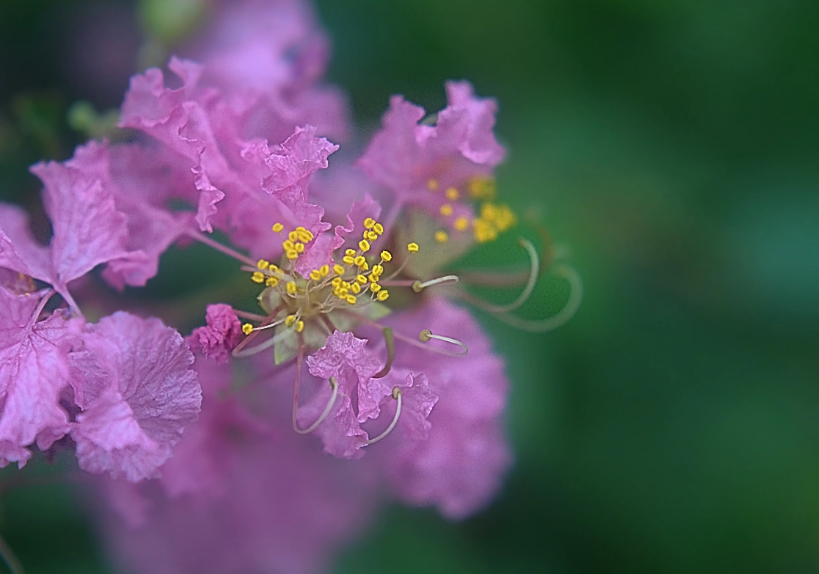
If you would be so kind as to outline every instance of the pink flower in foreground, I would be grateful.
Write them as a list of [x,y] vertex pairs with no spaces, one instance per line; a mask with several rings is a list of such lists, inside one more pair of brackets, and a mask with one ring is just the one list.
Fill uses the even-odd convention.
[[46,449],[69,430],[68,414],[60,407],[60,393],[69,383],[69,368],[66,353],[76,337],[62,313],[56,312],[43,321],[36,321],[45,302],[41,293],[17,295],[0,286],[0,468],[16,461],[21,468],[32,454],[26,447],[36,443],[40,449]]
[[71,429],[71,435],[76,443],[80,468],[93,473],[108,473],[115,478],[124,478],[133,482],[156,475],[156,469],[168,460],[185,427],[197,418],[201,401],[201,390],[195,371],[191,368],[194,358],[180,334],[155,319],[146,320],[121,312],[101,320],[98,325],[87,325],[84,330],[82,348],[69,354],[72,371],[71,382],[76,404],[82,409]]

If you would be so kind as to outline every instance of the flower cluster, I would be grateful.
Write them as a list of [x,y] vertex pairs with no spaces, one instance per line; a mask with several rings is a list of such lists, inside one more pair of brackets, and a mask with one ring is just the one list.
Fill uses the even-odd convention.
[[[80,469],[107,476],[96,481],[107,501],[105,532],[129,568],[154,573],[281,571],[312,572],[320,569],[330,552],[365,525],[386,492],[411,505],[435,505],[446,517],[463,518],[480,509],[496,494],[511,460],[502,422],[508,387],[503,363],[470,313],[450,299],[471,302],[522,328],[551,329],[571,317],[580,299],[577,275],[565,265],[553,268],[573,286],[573,294],[559,315],[537,322],[510,315],[531,295],[543,265],[531,241],[520,240],[530,262],[529,270],[500,278],[524,288],[516,302],[499,307],[474,298],[447,266],[476,245],[494,240],[517,223],[511,208],[497,201],[493,172],[505,153],[494,137],[496,102],[476,97],[468,82],[447,83],[448,106],[429,119],[421,108],[394,96],[380,129],[355,165],[327,161],[350,130],[344,96],[320,82],[327,56],[326,41],[308,9],[297,0],[216,2],[213,23],[178,53],[195,59],[170,58],[167,73],[155,68],[133,77],[120,112],[118,143],[89,141],[64,163],[39,164],[31,169],[44,182],[43,201],[54,231],[48,247],[36,242],[21,208],[0,204],[0,353],[0,464],[25,464],[35,447],[45,451],[65,436],[73,440]],[[235,309],[221,302],[207,306],[204,325],[185,338],[159,320],[115,311],[92,324],[82,312],[93,300],[86,276],[101,265],[101,278],[115,289],[141,286],[158,272],[158,259],[171,245],[198,241],[231,258],[258,288],[258,309]],[[471,272],[471,280],[498,281],[500,276]]]

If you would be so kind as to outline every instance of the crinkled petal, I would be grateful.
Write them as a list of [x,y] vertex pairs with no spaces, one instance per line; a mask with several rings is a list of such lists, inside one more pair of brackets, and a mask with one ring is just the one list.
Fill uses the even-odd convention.
[[201,401],[201,391],[195,371],[191,367],[194,358],[180,334],[157,319],[146,320],[121,312],[101,320],[98,325],[88,325],[83,337],[84,349],[71,354],[72,380],[76,402],[83,410],[72,427],[71,434],[77,444],[77,454],[80,467],[94,473],[108,472],[113,478],[124,478],[133,482],[155,475],[157,468],[169,458],[185,427],[197,418]]
[[34,295],[16,295],[0,287],[0,467],[16,461],[22,467],[31,454],[26,448],[36,442],[44,450],[68,431],[68,416],[59,404],[61,391],[69,383],[69,371],[66,351],[72,340],[72,334],[64,317],[59,312],[38,323],[34,315],[41,299]]
[[0,266],[47,282],[52,280],[50,253],[48,248],[37,243],[30,230],[28,216],[24,210],[16,206],[0,203]]
[[[358,458],[364,454],[360,449],[364,446],[368,438],[367,433],[361,427],[353,409],[352,398],[357,391],[357,385],[368,381],[381,367],[381,363],[372,351],[366,349],[367,340],[357,338],[351,333],[337,331],[327,339],[326,346],[307,358],[307,362],[310,374],[325,381],[334,376],[339,386],[339,394],[334,407],[326,421],[321,424],[316,431],[324,443],[326,452],[342,458]],[[323,387],[304,408],[300,414],[301,424],[310,424],[317,419],[328,403],[330,392],[328,388]]]
[[207,357],[214,359],[217,364],[224,364],[228,362],[232,350],[238,345],[242,338],[241,323],[231,306],[224,304],[216,304],[207,306],[206,317],[206,326],[195,329],[187,339],[192,351],[201,352]]

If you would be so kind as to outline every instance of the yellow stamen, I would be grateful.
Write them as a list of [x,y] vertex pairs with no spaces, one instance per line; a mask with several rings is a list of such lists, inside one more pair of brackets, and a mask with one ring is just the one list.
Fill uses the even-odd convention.
[[303,320],[299,320],[296,325],[296,327],[295,329],[297,333],[301,333],[304,329],[305,324]]
[[304,244],[300,242],[295,244],[295,251],[298,253],[303,253],[305,249],[305,245]]
[[353,305],[355,304],[357,299],[356,298],[354,295],[347,295],[345,299],[348,304]]
[[453,212],[453,207],[449,204],[443,204],[440,208],[440,213],[445,216],[451,216]]
[[333,272],[337,275],[343,275],[345,271],[344,267],[336,263],[333,267]]
[[378,292],[376,297],[378,301],[384,301],[389,298],[389,294],[388,290],[384,289],[385,290],[381,290]]
[[459,231],[463,231],[467,229],[468,225],[468,219],[465,217],[460,217],[455,220],[454,225],[455,229]]
[[371,274],[374,276],[379,276],[383,273],[384,269],[382,265],[378,264],[373,266]]
[[453,187],[451,187],[446,190],[445,194],[448,200],[454,201],[458,199],[460,194],[459,193],[457,189]]
[[257,271],[252,274],[251,279],[253,282],[258,283],[263,283],[265,279],[265,275],[262,273]]
[[319,270],[321,277],[326,277],[329,275],[330,269],[329,265],[326,264],[321,266]]
[[364,233],[364,238],[370,241],[374,241],[378,238],[378,234],[374,231],[368,231]]
[[380,255],[383,260],[388,262],[392,260],[392,256],[391,252],[390,252],[386,250],[382,251]]
[[261,270],[265,270],[265,269],[269,268],[270,264],[269,262],[263,259],[260,259],[257,263],[257,268]]
[[355,258],[349,255],[345,255],[342,259],[343,262],[348,265],[353,265],[355,260]]
[[345,255],[352,256],[354,257],[356,255],[356,251],[353,249],[348,249],[345,251]]
[[370,244],[367,240],[363,239],[358,243],[359,247],[362,252],[368,252],[370,248]]
[[253,325],[249,323],[245,323],[242,327],[242,330],[245,335],[249,335],[253,330]]
[[417,243],[413,242],[408,244],[407,248],[410,253],[415,253],[419,251],[419,247]]
[[358,255],[360,256],[355,257],[353,261],[354,264],[359,267],[363,267],[366,263],[366,259],[362,255]]
[[369,230],[373,228],[376,223],[374,219],[373,219],[369,217],[364,220],[364,227]]
[[309,273],[310,280],[311,279],[317,281],[321,279],[321,272],[318,270],[314,270]]
[[356,294],[360,293],[361,289],[361,285],[358,282],[354,283],[350,286],[349,290]]
[[373,231],[378,235],[379,235],[383,234],[384,230],[383,225],[380,223],[376,223],[374,227],[373,226]]
[[279,281],[279,279],[275,277],[270,277],[266,279],[265,285],[269,287],[274,287],[278,285]]
[[367,279],[364,275],[360,275],[359,273],[355,279],[359,284],[363,284],[362,285],[367,283]]
[[434,237],[436,242],[441,243],[448,241],[449,237],[447,233],[442,230],[440,230],[435,233]]
[[429,179],[427,183],[427,186],[429,190],[434,191],[438,189],[439,185],[438,181],[435,179]]
[[285,251],[294,250],[295,246],[294,242],[293,241],[288,239],[289,240],[285,240],[282,244],[282,246]]
[[298,290],[297,284],[293,281],[289,281],[286,285],[286,290],[288,294],[295,294]]
[[287,249],[286,254],[287,259],[292,260],[294,260],[298,258],[299,254],[296,250],[288,250]]
[[299,237],[299,236],[298,232],[294,231],[290,231],[288,235],[288,239],[292,242],[298,241]]
[[370,289],[373,293],[377,293],[383,288],[378,283],[373,283],[370,285]]
[[285,320],[285,326],[287,327],[291,327],[296,321],[296,316],[294,315],[289,315]]
[[280,223],[275,223],[272,227],[272,231],[278,233],[282,231],[284,226]]

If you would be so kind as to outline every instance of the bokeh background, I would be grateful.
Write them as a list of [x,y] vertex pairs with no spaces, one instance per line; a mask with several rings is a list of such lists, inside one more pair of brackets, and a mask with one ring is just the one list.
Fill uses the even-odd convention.
[[[481,95],[494,95],[501,103],[497,133],[511,153],[498,173],[500,193],[522,216],[543,222],[585,278],[586,298],[576,318],[555,333],[531,336],[480,316],[507,361],[513,387],[507,422],[517,461],[501,496],[488,511],[462,523],[448,523],[430,511],[392,507],[366,538],[343,554],[336,572],[559,573],[819,573],[819,123],[819,4],[813,0],[389,0],[320,0],[318,11],[335,44],[330,79],[349,91],[357,123],[373,130],[392,93],[401,93],[432,111],[444,105],[443,80],[469,78]],[[70,104],[86,99],[99,110],[119,106],[146,25],[157,35],[177,33],[187,22],[183,5],[176,20],[156,18],[157,1],[3,0],[0,4],[0,194],[27,204],[39,185],[25,168],[42,158],[67,159],[88,118]],[[31,573],[108,573],[104,554],[70,485],[53,484],[44,465],[33,465],[27,486],[5,488],[0,499],[0,529]],[[566,289],[548,280],[525,311],[532,316],[558,309]],[[519,255],[512,238],[479,252],[467,263],[489,265]],[[142,297],[173,302],[198,295],[177,289],[172,278],[153,283]],[[4,469],[0,481],[15,481],[16,472]]]

